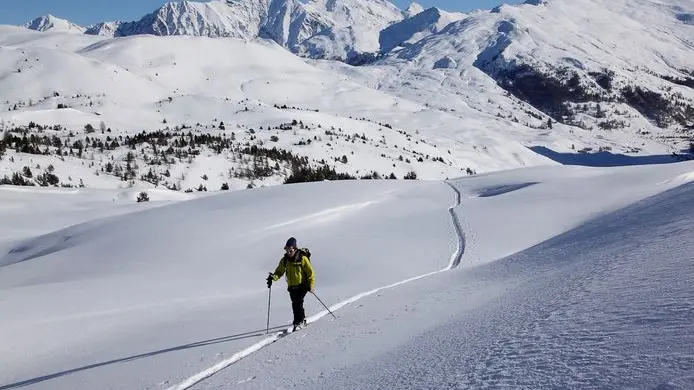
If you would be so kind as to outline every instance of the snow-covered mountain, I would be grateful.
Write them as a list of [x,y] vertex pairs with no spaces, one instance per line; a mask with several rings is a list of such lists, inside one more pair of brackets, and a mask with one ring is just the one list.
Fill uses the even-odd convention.
[[[18,137],[3,146],[12,157],[0,163],[0,181],[22,182],[21,171],[41,159],[41,175],[50,164],[64,184],[111,187],[122,183],[183,189],[277,185],[299,168],[297,157],[308,157],[307,164],[336,170],[335,175],[438,178],[555,162],[594,165],[670,161],[690,148],[693,111],[692,26],[686,22],[692,1],[653,4],[642,0],[559,0],[536,2],[461,15],[432,8],[407,19],[389,3],[381,1],[353,4],[346,0],[300,2],[296,1],[171,3],[136,23],[114,23],[91,26],[95,35],[29,31],[23,28],[0,26],[0,126]],[[152,159],[151,138],[139,137],[134,148],[140,153],[129,158],[123,144],[138,131],[164,131],[169,145],[187,130],[204,132],[214,131],[233,140],[206,140],[201,150],[178,145],[167,150],[169,156],[180,156],[160,168],[161,159]],[[300,58],[281,47],[337,58],[355,53],[354,42],[367,47],[367,36],[386,43],[381,59],[353,56],[370,64],[356,67],[340,62]],[[45,131],[54,127],[60,142],[43,139],[31,148],[23,143],[20,134]],[[271,157],[264,151],[271,168],[256,165],[258,151],[248,145],[267,149],[270,144],[293,154]],[[98,162],[87,163],[75,139],[78,132],[81,144]],[[386,26],[377,34],[361,36],[358,31],[376,31],[378,25]],[[110,37],[108,31],[129,31],[128,36]],[[114,132],[85,136],[103,127]],[[45,184],[47,180],[31,177],[33,184]],[[107,159],[120,159],[121,163],[108,165]],[[64,154],[58,163],[51,154]]]
[[378,52],[378,32],[387,26],[403,19],[404,13],[387,0],[314,0],[308,1],[288,0],[214,0],[206,2],[183,1],[167,3],[138,21],[100,23],[85,30],[89,34],[119,37],[146,34],[161,36],[183,35],[213,37],[227,37],[247,39],[268,38],[296,53],[314,58],[328,58],[348,61],[362,53]]
[[[660,132],[661,128],[675,129],[682,140],[689,137],[681,132],[694,128],[694,69],[691,65],[693,0],[654,2],[639,0],[580,0],[572,3],[565,0],[528,1],[518,6],[502,5],[490,11],[477,11],[470,14],[451,13],[435,8],[424,10],[415,2],[403,12],[386,0],[247,0],[215,0],[203,3],[186,1],[168,3],[138,21],[101,23],[87,29],[86,33],[108,36],[129,36],[138,34],[231,37],[246,39],[267,38],[304,57],[341,60],[356,65],[371,64],[380,56],[387,55],[376,66],[366,70],[362,82],[444,110],[462,110],[466,107],[521,122],[533,127],[549,127],[550,120],[588,130],[620,130],[670,137],[672,131]],[[492,96],[488,99],[469,101],[469,94],[460,92],[472,90]],[[443,89],[428,81],[433,77],[446,79]],[[35,25],[72,25],[66,21],[52,24],[38,20]],[[404,61],[411,65],[391,67]],[[413,80],[401,85],[402,78]],[[518,107],[518,100],[524,102],[524,108]],[[379,81],[372,79],[377,72]]]
[[112,21],[110,22],[101,22],[94,25],[90,26],[85,30],[85,34],[92,35],[96,35],[108,37],[115,37],[117,31],[121,25],[121,21]]
[[[476,12],[420,39],[408,39],[411,33],[430,25],[425,12],[388,28],[381,33],[381,41],[385,48],[395,47],[408,38],[404,49],[390,52],[376,64],[348,71],[363,83],[387,92],[449,112],[465,112],[470,109],[521,123],[534,128],[550,130],[558,123],[571,126],[576,131],[600,137],[609,137],[618,132],[638,134],[647,138],[658,138],[677,146],[673,152],[686,147],[694,129],[694,27],[681,15],[690,13],[694,6],[691,0],[654,2],[642,0],[548,0],[527,2],[521,5],[503,5],[492,10]],[[613,144],[610,148],[625,150],[642,147]],[[318,66],[335,69],[345,68],[326,63]]]
[[387,27],[380,32],[379,40],[380,46],[380,51],[386,53],[401,45],[415,43],[432,34],[438,33],[440,31],[452,22],[464,19],[468,15],[461,13],[455,13],[447,12],[433,6],[431,9],[423,10],[408,18],[400,22]]
[[404,13],[388,0],[313,0],[305,4],[307,8],[320,15],[327,15],[332,21],[330,28],[326,29],[311,37],[301,44],[299,54],[313,58],[342,59],[354,63],[360,61],[360,55],[366,53],[375,53],[379,51],[378,35],[380,31],[390,25],[403,19]]
[[261,23],[266,12],[267,2],[262,0],[234,1],[215,0],[208,2],[195,2],[191,1],[171,2],[167,3],[138,21],[121,23],[114,35],[119,36],[128,36],[140,34],[149,34],[161,36],[184,35],[213,37],[228,37],[252,39],[258,36]]
[[[0,127],[13,136],[1,142],[0,178],[11,182],[44,185],[47,173],[58,184],[107,188],[130,185],[184,189],[236,189],[281,183],[294,173],[305,176],[307,166],[330,168],[327,178],[345,174],[355,177],[443,178],[527,164],[532,165],[550,161],[522,145],[515,136],[507,137],[499,124],[481,131],[481,117],[462,122],[456,117],[361,85],[340,74],[323,71],[272,42],[185,36],[160,37],[145,35],[117,38],[83,35],[42,33],[11,27],[0,27]],[[33,146],[25,145],[21,136],[26,132],[40,134],[49,130],[51,138],[39,138]],[[180,137],[191,138],[190,132],[211,137],[182,144]],[[152,155],[167,154],[166,161]],[[151,135],[137,137],[143,131]]]
[[414,2],[413,2],[405,9],[404,14],[405,18],[409,18],[414,16],[424,11],[425,9],[423,6],[418,3]]
[[25,27],[32,30],[41,31],[57,31],[77,33],[84,33],[86,29],[67,20],[56,17],[50,14],[48,14],[37,18],[25,24]]

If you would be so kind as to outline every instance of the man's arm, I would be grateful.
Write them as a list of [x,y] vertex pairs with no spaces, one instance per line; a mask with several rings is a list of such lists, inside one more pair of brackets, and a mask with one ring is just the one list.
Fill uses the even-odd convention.
[[274,281],[278,280],[284,275],[286,268],[285,269],[285,264],[284,257],[280,260],[279,264],[276,269],[272,275]]
[[302,269],[305,270],[305,275],[308,281],[309,281],[309,285],[310,291],[314,291],[314,281],[315,283],[314,271],[311,265],[311,262],[304,256],[302,256]]

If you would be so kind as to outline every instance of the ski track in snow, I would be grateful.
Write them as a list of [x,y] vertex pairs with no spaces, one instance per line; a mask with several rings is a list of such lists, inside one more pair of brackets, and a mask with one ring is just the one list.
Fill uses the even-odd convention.
[[[692,244],[692,235],[688,233],[692,205],[691,184],[643,200],[599,218],[529,249],[455,278],[460,286],[475,286],[472,281],[499,277],[507,282],[508,294],[475,312],[459,316],[377,359],[363,362],[342,372],[334,373],[304,388],[326,388],[326,383],[335,383],[334,388],[386,389],[435,388],[475,389],[479,388],[528,389],[548,388],[613,389],[693,389],[694,355],[690,346],[694,344],[694,293],[689,286],[694,269],[688,251]],[[579,245],[591,244],[583,251]]]
[[[455,208],[461,205],[462,196],[459,190],[449,182],[445,181],[446,184],[452,188],[455,194],[455,204],[448,208],[458,239],[458,246],[455,253],[451,256],[451,260],[449,264],[446,268],[420,275],[356,295],[331,306],[329,308],[332,313],[361,299],[372,295],[384,290],[391,289],[413,281],[451,270],[459,265],[465,248],[465,237],[459,217],[455,211]],[[236,353],[229,358],[222,361],[186,379],[178,384],[168,388],[167,390],[185,390],[206,379],[246,357],[270,345],[284,337],[292,333],[290,325],[287,329],[277,332],[270,336],[253,345]],[[328,310],[324,310],[306,319],[308,323],[312,323],[329,314]],[[365,204],[351,205],[346,207],[363,207],[368,206],[369,202]],[[341,210],[330,210],[332,212]]]
[[374,203],[374,201],[360,203],[347,205],[328,209],[310,215],[276,224],[267,227],[261,230],[266,231],[280,228],[291,225],[303,223],[310,221],[317,222],[323,222],[330,219],[339,217],[344,213],[351,210],[357,210],[368,206]]

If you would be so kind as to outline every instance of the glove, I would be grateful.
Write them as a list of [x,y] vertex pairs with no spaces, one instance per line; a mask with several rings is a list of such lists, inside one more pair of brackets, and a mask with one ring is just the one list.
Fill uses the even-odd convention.
[[270,288],[273,281],[273,276],[271,273],[267,278],[267,280],[266,278],[268,288]]

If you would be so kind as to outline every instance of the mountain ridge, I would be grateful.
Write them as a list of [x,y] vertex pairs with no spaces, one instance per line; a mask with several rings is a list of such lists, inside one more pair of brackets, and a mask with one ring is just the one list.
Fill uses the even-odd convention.
[[[73,25],[81,33],[111,37],[121,37],[146,34],[161,36],[179,35],[238,38],[243,39],[269,38],[293,52],[310,58],[325,58],[346,61],[364,52],[378,52],[378,31],[405,18],[406,13],[387,0],[310,0],[305,2],[297,0],[213,0],[206,2],[185,1],[166,3],[135,21],[122,21],[102,22],[83,28],[60,18],[60,25]],[[39,31],[46,31],[45,22],[41,23],[42,17],[25,27]]]
[[[524,4],[460,14],[447,21],[445,11],[433,7],[401,20],[398,12],[388,18],[376,17],[367,6],[347,19],[344,0],[300,2],[255,0],[236,10],[238,15],[228,20],[228,1],[205,5],[189,2],[148,18],[150,26],[157,20],[166,36],[146,34],[112,38],[106,35],[66,34],[56,29],[38,32],[0,26],[0,91],[3,126],[22,133],[30,122],[44,126],[61,126],[67,133],[102,122],[120,132],[220,128],[231,128],[230,122],[244,130],[246,142],[279,143],[287,150],[331,166],[340,173],[363,176],[370,166],[379,166],[382,174],[402,177],[414,171],[419,178],[439,178],[458,171],[468,174],[551,162],[593,165],[675,161],[694,153],[694,72],[692,59],[694,28],[681,17],[694,11],[694,1],[594,0],[529,1]],[[205,13],[224,27],[224,23],[245,22],[246,36],[222,39],[193,35],[218,33],[224,29],[166,30],[167,26],[194,26],[192,15]],[[407,133],[407,142],[389,140],[387,149],[377,142],[373,129],[355,125],[355,118],[383,125],[382,131]],[[365,147],[333,153],[336,130],[347,124],[354,130],[349,143],[366,142]],[[356,29],[339,25],[363,20],[388,26],[361,36]],[[260,128],[290,130],[302,140],[290,141],[288,135],[249,133]],[[168,179],[159,180],[180,188],[204,185],[188,178],[175,183]],[[318,128],[328,129],[319,139],[306,137]],[[127,28],[113,23],[97,26],[94,30]],[[382,167],[372,159],[374,154],[393,163]],[[358,50],[376,42],[377,54]],[[218,165],[230,169],[239,167],[226,161]],[[24,167],[12,165],[9,175]],[[370,6],[379,7],[385,3],[374,1]]]

